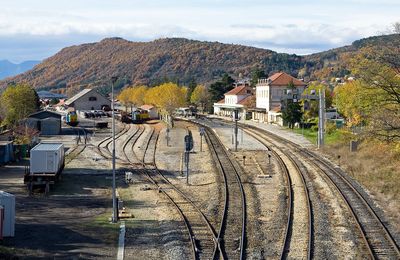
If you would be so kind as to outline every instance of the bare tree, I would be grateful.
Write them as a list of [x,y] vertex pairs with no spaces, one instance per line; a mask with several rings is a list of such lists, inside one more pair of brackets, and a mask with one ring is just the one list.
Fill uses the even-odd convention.
[[393,25],[393,32],[396,34],[400,34],[400,22],[395,22]]

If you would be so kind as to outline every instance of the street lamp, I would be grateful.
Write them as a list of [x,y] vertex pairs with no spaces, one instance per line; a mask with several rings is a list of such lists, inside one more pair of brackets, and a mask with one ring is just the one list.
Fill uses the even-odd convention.
[[118,213],[116,197],[116,183],[115,162],[115,121],[114,100],[114,85],[117,80],[117,77],[113,76],[111,79],[112,86],[111,97],[112,101],[111,105],[112,113],[112,200],[113,208],[112,219],[112,223],[116,223],[118,220]]

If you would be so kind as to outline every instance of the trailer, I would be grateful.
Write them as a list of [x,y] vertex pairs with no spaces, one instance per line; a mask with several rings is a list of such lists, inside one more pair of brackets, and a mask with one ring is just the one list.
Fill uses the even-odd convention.
[[64,167],[65,160],[64,153],[64,145],[61,143],[40,143],[30,150],[30,167],[26,171],[24,178],[24,183],[27,184],[28,190],[32,193],[34,186],[45,186],[45,194],[50,190],[50,185],[54,185],[58,179]]
[[2,191],[0,191],[0,238],[7,237],[14,237],[15,231],[15,196],[12,194]]

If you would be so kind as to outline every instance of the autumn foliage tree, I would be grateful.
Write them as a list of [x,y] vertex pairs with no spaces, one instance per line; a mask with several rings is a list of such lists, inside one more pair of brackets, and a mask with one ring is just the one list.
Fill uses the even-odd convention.
[[2,94],[0,100],[0,106],[1,112],[4,116],[2,124],[11,127],[17,125],[19,121],[25,118],[30,114],[38,110],[39,108],[39,98],[37,94],[34,89],[27,85],[17,85],[15,86],[9,86]]
[[[320,90],[324,90],[325,92],[325,107],[328,108],[332,106],[332,101],[333,99],[331,90],[326,86],[322,84],[310,84],[304,91],[302,94],[305,95],[311,95],[312,92],[315,91],[315,95],[319,95],[318,94]],[[303,118],[304,120],[308,121],[314,118],[318,117],[319,105],[319,101],[315,99],[309,100],[302,100],[302,102],[303,108],[306,101],[308,104],[308,108],[304,109]]]
[[118,94],[118,98],[126,107],[126,109],[129,105],[131,107],[131,111],[133,106],[137,107],[143,105],[144,103],[144,98],[146,93],[148,89],[146,86],[136,86],[134,87],[130,87],[123,89],[119,95]]
[[[358,83],[362,89],[362,93],[358,99],[364,107],[368,108],[363,115],[367,121],[367,133],[371,136],[381,139],[391,141],[400,141],[400,46],[396,44],[392,46],[379,48],[367,47],[353,60],[353,72],[358,79]],[[360,106],[356,103],[353,103],[353,106]]]
[[191,95],[190,102],[200,107],[201,111],[204,111],[206,106],[210,103],[210,95],[207,88],[205,86],[201,85],[197,85],[195,89],[193,91]]
[[147,104],[151,104],[157,107],[161,113],[165,115],[169,122],[167,123],[172,123],[171,118],[172,120],[172,115],[176,108],[184,106],[186,104],[187,88],[185,87],[180,87],[174,83],[165,83],[158,86],[149,89],[145,94],[144,99]]

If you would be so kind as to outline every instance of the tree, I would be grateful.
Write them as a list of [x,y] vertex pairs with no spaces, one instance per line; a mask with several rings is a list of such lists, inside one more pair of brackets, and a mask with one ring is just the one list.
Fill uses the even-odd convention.
[[396,34],[400,34],[400,22],[397,22],[393,24],[393,32]]
[[334,90],[334,98],[335,104],[340,114],[341,114],[346,118],[348,126],[352,127],[357,126],[361,124],[366,124],[368,119],[368,115],[374,110],[375,102],[376,102],[375,98],[377,93],[370,89],[365,89],[362,84],[358,80],[353,82],[349,82],[343,85],[337,86]]
[[[311,95],[312,90],[313,92],[314,90],[316,95],[318,95],[319,91],[323,89],[325,90],[325,107],[329,109],[332,105],[333,99],[331,90],[326,86],[322,84],[314,83],[315,84],[312,83],[304,90],[303,95]],[[303,117],[306,121],[310,120],[316,117],[318,117],[319,105],[319,100],[307,100],[307,99],[301,101],[303,108],[305,108],[305,103],[308,103],[308,109],[302,109],[304,110]]]
[[[286,122],[287,122],[289,127],[293,129],[296,122],[300,122],[302,117],[302,113],[300,104],[296,101],[292,100],[286,100],[282,110],[282,119]],[[295,87],[292,81],[288,84],[288,89],[294,90],[296,88]]]
[[129,100],[129,102],[135,105],[136,106],[140,106],[144,104],[145,103],[144,98],[146,93],[148,89],[147,86],[141,85],[143,86],[138,86],[134,87],[130,93]]
[[180,87],[174,83],[164,83],[164,84],[151,88],[146,92],[144,99],[146,103],[151,104],[157,107],[162,113],[166,115],[171,119],[172,115],[176,108],[184,106],[186,103],[187,87]]
[[251,73],[251,79],[250,83],[251,87],[255,87],[258,82],[259,79],[263,78],[267,78],[267,76],[265,72],[265,71],[262,70],[258,68],[254,69]]
[[220,80],[210,85],[209,90],[211,97],[211,101],[215,103],[223,98],[224,98],[224,94],[230,90],[233,89],[233,85],[234,81],[229,75],[225,73]]
[[118,96],[118,98],[125,106],[127,111],[127,107],[130,106],[131,110],[133,106],[137,107],[143,105],[144,103],[144,99],[146,92],[148,88],[145,86],[137,86],[133,87],[124,88]]
[[187,97],[187,101],[188,103],[191,102],[191,97],[193,92],[197,86],[197,84],[195,80],[196,79],[191,79],[188,85]]
[[38,110],[40,102],[36,91],[27,85],[17,85],[13,86],[8,86],[1,96],[0,101],[3,116],[5,114],[2,124],[11,127],[17,125],[19,121],[25,118],[30,114]]
[[[367,123],[367,130],[366,134],[376,138],[391,141],[400,141],[400,124],[399,120],[400,110],[400,49],[399,45],[395,44],[388,47],[373,48],[371,47],[364,48],[356,58],[352,62],[354,75],[358,78],[358,82],[363,90],[359,98],[364,107],[368,108],[363,115]],[[358,104],[352,104],[353,107]]]
[[288,123],[289,128],[293,129],[295,124],[296,123],[301,121],[302,116],[301,107],[299,103],[299,102],[288,101],[286,105],[283,109],[282,112],[282,119],[286,122]]
[[195,89],[193,91],[190,99],[191,103],[195,104],[200,107],[202,112],[203,112],[205,108],[209,102],[210,96],[208,91],[206,87],[202,85],[197,85]]
[[130,87],[128,88],[123,89],[117,97],[117,98],[125,107],[125,111],[127,111],[127,107],[133,105],[130,102],[130,93],[132,90],[132,88]]

